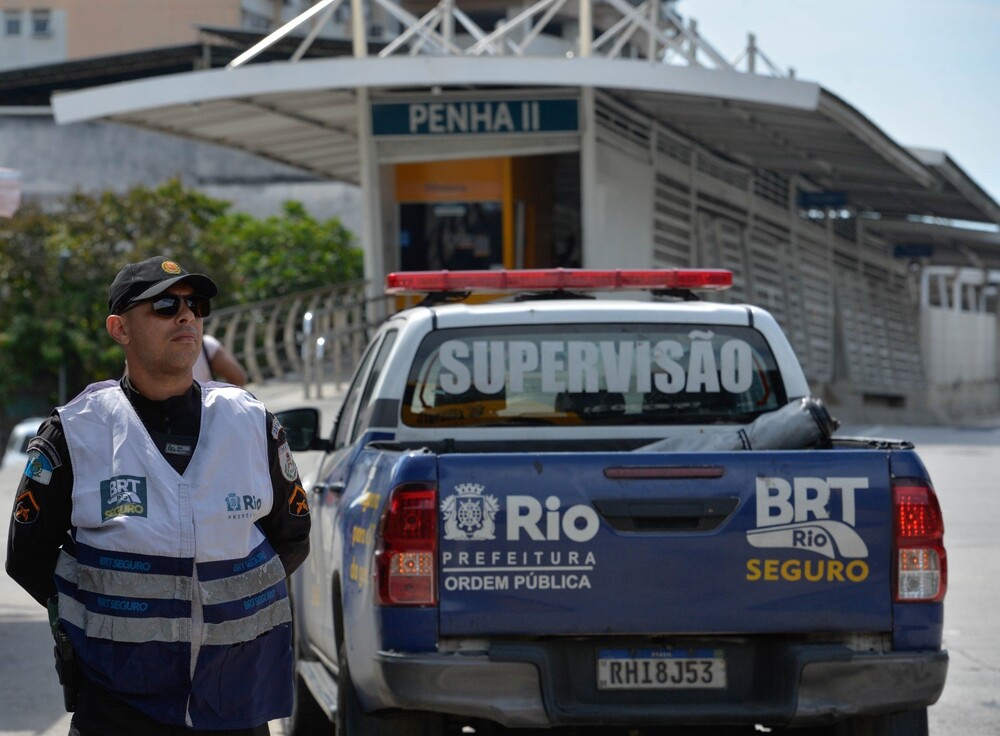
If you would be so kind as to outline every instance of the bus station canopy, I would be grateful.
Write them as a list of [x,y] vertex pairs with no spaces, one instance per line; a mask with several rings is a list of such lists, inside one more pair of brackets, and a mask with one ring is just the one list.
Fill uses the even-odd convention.
[[337,181],[359,184],[357,89],[432,95],[447,91],[532,89],[571,92],[586,86],[595,87],[712,150],[749,167],[809,177],[822,190],[844,192],[851,208],[892,219],[919,217],[1000,224],[1000,206],[944,152],[907,148],[898,144],[853,107],[813,82],[693,67],[673,66],[628,59],[535,57],[425,57],[340,57],[257,63],[231,69],[208,69],[132,80],[52,95],[52,105],[58,123],[107,120],[244,150]]

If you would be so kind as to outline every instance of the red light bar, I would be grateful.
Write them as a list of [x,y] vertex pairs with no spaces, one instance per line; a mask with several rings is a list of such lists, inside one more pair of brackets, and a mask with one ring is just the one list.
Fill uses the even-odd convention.
[[731,271],[720,269],[689,269],[603,270],[555,268],[551,269],[398,272],[390,273],[386,280],[386,293],[393,294],[440,292],[483,292],[585,290],[609,291],[618,290],[651,290],[668,289],[691,290],[722,290],[732,286],[733,277]]

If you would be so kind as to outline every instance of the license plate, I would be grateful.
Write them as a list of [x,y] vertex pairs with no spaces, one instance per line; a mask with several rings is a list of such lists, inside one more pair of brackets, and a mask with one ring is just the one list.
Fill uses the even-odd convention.
[[716,650],[668,649],[612,650],[598,650],[597,665],[597,687],[601,690],[709,689],[726,688],[726,662]]

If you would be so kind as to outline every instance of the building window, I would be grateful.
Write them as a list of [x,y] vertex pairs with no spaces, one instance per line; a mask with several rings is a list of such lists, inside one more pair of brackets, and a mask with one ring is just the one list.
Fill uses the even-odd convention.
[[7,36],[21,36],[21,19],[22,11],[18,9],[13,9],[4,11],[4,16],[3,20],[4,26],[4,34]]
[[51,20],[51,11],[47,9],[36,9],[31,11],[31,21],[32,35],[35,37],[48,37],[52,35]]
[[266,32],[270,30],[271,26],[271,18],[244,9],[242,12],[242,28],[246,30],[261,32]]

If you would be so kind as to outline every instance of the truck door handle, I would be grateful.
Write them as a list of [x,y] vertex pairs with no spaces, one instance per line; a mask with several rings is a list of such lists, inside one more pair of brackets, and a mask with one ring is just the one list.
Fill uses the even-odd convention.
[[621,531],[642,532],[658,531],[685,532],[710,531],[720,526],[735,510],[740,502],[738,496],[717,498],[685,498],[656,500],[642,499],[609,499],[592,501],[595,507],[614,529]]
[[340,481],[325,483],[317,483],[312,487],[312,491],[317,494],[321,494],[328,491],[338,495],[342,494],[345,487],[344,483]]

